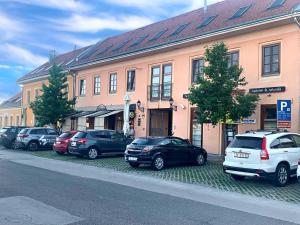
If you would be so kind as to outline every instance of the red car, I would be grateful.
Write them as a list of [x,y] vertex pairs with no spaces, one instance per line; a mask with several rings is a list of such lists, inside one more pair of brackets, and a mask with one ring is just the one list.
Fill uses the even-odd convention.
[[76,131],[66,131],[68,132],[63,132],[57,139],[56,137],[56,141],[53,146],[53,150],[56,151],[57,154],[62,155],[68,152],[68,145],[70,141],[70,139],[78,132]]

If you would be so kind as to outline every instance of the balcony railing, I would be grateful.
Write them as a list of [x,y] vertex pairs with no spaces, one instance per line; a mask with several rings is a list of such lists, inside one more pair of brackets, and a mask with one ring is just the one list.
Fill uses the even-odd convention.
[[157,101],[161,100],[168,101],[172,96],[172,83],[166,83],[162,84],[155,84],[148,86],[148,100],[153,101]]

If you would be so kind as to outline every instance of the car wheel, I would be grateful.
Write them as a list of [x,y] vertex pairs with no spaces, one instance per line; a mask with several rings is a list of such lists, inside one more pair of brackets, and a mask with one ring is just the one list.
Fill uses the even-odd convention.
[[55,152],[59,155],[64,155],[64,152],[61,152],[57,151]]
[[129,162],[129,165],[134,168],[140,167],[139,166],[139,164],[137,163]]
[[239,181],[241,181],[245,179],[245,176],[236,175],[232,174],[231,176],[234,180]]
[[11,149],[14,150],[16,149],[16,141],[13,141],[10,146]]
[[275,185],[279,187],[285,187],[289,180],[289,170],[287,165],[283,164],[279,164],[276,170],[274,180]]
[[199,153],[198,155],[197,153],[196,160],[196,165],[199,166],[203,166],[206,162],[205,156],[201,153]]
[[152,168],[159,171],[160,170],[162,170],[165,166],[165,161],[163,157],[162,156],[159,156],[155,157],[155,158],[152,163]]
[[28,146],[28,150],[31,151],[37,151],[38,150],[38,146],[39,146],[38,142],[34,141],[33,141],[29,143]]
[[93,148],[88,149],[88,158],[91,160],[93,160],[97,158],[98,156],[98,152],[96,148],[92,147]]

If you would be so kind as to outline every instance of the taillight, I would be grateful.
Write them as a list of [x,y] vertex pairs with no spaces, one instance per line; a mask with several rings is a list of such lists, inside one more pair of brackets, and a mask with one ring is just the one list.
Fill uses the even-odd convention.
[[84,144],[88,141],[87,140],[86,138],[82,138],[77,141],[79,144]]
[[28,134],[19,134],[18,137],[23,138],[25,138],[29,136]]
[[298,161],[298,165],[300,166],[300,158]]
[[146,153],[150,152],[153,148],[153,146],[148,146],[144,147],[145,148],[141,151],[145,153]]
[[260,156],[261,160],[269,160],[269,153],[268,153],[266,145],[267,145],[266,142],[266,137],[264,137],[262,141],[262,149],[260,153]]

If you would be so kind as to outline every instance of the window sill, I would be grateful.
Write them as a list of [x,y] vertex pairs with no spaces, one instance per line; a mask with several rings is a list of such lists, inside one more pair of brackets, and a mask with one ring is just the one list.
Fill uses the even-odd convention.
[[262,74],[261,77],[264,78],[275,77],[279,77],[280,75],[280,73],[276,73],[272,74]]
[[127,92],[135,92],[135,90],[127,90]]

